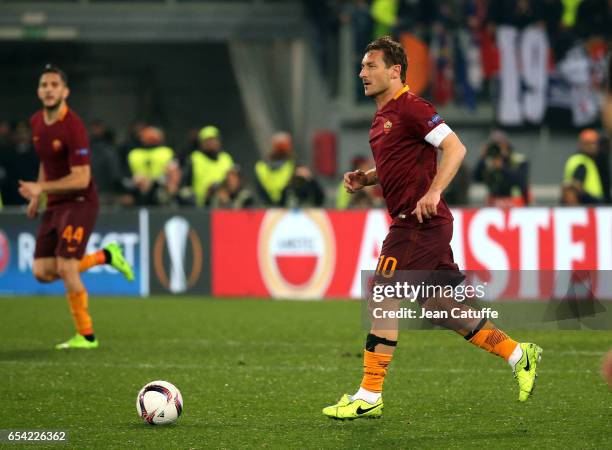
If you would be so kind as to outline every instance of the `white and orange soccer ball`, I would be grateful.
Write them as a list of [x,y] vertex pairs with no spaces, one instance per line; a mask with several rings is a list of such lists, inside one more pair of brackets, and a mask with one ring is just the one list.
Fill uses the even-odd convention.
[[180,391],[172,384],[166,381],[159,380],[150,382],[143,387],[138,394],[136,402],[137,411],[142,420],[152,425],[163,425],[175,422],[181,414],[183,409],[183,400]]

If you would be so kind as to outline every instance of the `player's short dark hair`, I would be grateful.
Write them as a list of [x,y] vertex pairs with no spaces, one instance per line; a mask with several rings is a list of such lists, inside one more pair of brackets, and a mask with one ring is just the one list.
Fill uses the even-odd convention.
[[400,77],[402,82],[405,82],[407,70],[408,62],[407,56],[402,45],[398,42],[394,40],[389,36],[385,36],[376,39],[366,46],[365,53],[372,51],[379,50],[383,52],[383,57],[386,67],[389,67],[393,65],[401,65]]
[[61,69],[59,67],[49,63],[44,66],[44,67],[40,74],[39,78],[48,73],[54,73],[59,75],[63,82],[67,87],[68,83],[68,79],[66,73]]

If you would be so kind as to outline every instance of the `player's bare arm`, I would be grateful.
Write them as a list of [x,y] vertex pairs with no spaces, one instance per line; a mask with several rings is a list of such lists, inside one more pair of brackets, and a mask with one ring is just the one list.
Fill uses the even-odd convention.
[[359,170],[354,171],[345,173],[344,178],[344,186],[347,192],[351,194],[367,186],[374,185],[378,183],[378,179],[375,167],[366,172]]
[[439,149],[442,150],[442,157],[437,172],[427,193],[418,201],[416,206],[412,213],[415,214],[419,222],[422,223],[424,218],[428,219],[437,214],[437,207],[440,201],[441,194],[446,188],[455,176],[466,154],[466,148],[455,133],[450,133],[440,144]]
[[19,190],[20,194],[25,198],[31,200],[32,198],[40,196],[43,192],[49,194],[58,194],[85,189],[89,185],[91,177],[91,170],[89,165],[81,165],[77,166],[71,166],[70,173],[66,176],[57,180],[49,181],[26,182],[22,180],[19,181],[20,185]]

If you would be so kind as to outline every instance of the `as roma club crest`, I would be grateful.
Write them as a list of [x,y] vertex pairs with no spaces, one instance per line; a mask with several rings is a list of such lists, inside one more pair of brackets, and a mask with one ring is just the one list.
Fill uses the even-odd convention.
[[60,151],[62,148],[62,142],[58,139],[54,139],[52,143],[52,147],[54,151]]
[[391,130],[392,126],[392,122],[389,120],[388,120],[384,123],[384,127],[383,129],[384,133],[389,133]]

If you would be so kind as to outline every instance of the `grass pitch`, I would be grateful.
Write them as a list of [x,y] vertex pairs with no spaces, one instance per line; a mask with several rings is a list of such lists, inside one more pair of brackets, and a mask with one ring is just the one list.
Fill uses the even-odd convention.
[[[612,441],[612,393],[599,376],[600,359],[612,344],[611,331],[535,331],[510,333],[518,340],[536,342],[544,348],[536,393],[525,405],[517,402],[517,387],[506,362],[466,344],[460,337],[445,331],[403,331],[385,386],[385,412],[382,420],[332,421],[321,415],[321,408],[336,401],[344,392],[353,393],[361,378],[361,354],[365,333],[360,324],[360,311],[358,302],[310,302],[221,300],[169,297],[149,299],[93,298],[90,303],[101,348],[90,351],[57,352],[51,346],[73,334],[65,298],[26,298],[0,299],[2,315],[0,353],[3,405],[2,429],[41,429],[68,430],[70,443],[50,446],[81,449],[116,448],[318,448],[609,448]],[[176,384],[184,396],[184,414],[174,426],[158,427],[147,426],[137,417],[135,405],[137,391],[147,382],[160,378]],[[2,444],[7,448],[18,448],[20,444]]]

